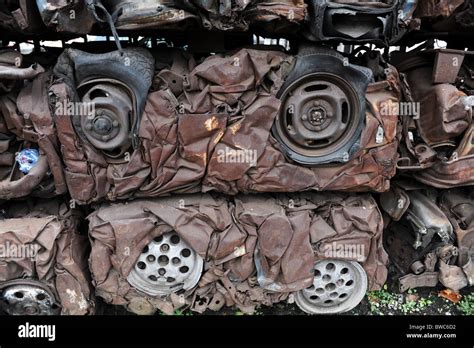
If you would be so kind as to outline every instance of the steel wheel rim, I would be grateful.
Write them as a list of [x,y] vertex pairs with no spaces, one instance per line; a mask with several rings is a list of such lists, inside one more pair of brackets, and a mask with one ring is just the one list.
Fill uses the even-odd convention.
[[203,260],[179,235],[174,232],[170,232],[162,236],[157,237],[150,242],[143,250],[127,279],[130,285],[143,292],[153,296],[159,296],[168,295],[183,289],[186,290],[190,289],[196,285],[200,278],[203,266]]
[[360,264],[354,261],[338,260],[323,260],[317,262],[314,267],[314,275],[313,284],[309,287],[300,291],[295,294],[296,303],[300,309],[309,314],[333,314],[346,312],[354,308],[361,302],[365,295],[367,290],[367,276],[365,271]]
[[[280,98],[282,103],[275,125],[277,135],[288,148],[298,154],[309,157],[320,157],[329,155],[343,148],[353,137],[357,131],[360,120],[360,107],[357,94],[353,87],[345,80],[333,74],[327,73],[316,73],[306,75],[297,80],[287,87]],[[344,95],[345,109],[334,107],[334,97],[329,97],[331,91],[338,91],[339,96]],[[340,120],[344,120],[342,132],[338,129],[326,139],[320,137],[322,132],[327,131],[329,126],[336,127]],[[300,106],[296,105],[298,95],[294,94],[309,88],[305,95],[300,95],[302,101]],[[308,141],[313,141],[313,144],[307,143],[303,144],[302,140],[312,132],[316,135],[311,139],[306,137]],[[323,119],[319,122],[309,115],[322,111],[319,115]],[[317,90],[318,86],[330,86],[326,93],[322,90]],[[340,114],[335,114],[337,110]],[[332,117],[327,117],[332,113]]]

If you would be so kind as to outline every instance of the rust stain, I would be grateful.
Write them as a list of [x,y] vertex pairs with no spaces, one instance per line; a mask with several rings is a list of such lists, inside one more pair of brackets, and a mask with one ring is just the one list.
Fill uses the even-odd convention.
[[206,129],[209,131],[211,131],[217,128],[218,128],[219,124],[217,118],[214,116],[210,117],[212,118],[206,120],[204,124]]
[[238,122],[236,123],[230,127],[230,128],[232,135],[234,135],[238,132],[241,127],[242,122]]
[[219,142],[222,138],[225,132],[224,130],[221,130],[216,136],[213,142],[214,142],[214,144],[220,143]]

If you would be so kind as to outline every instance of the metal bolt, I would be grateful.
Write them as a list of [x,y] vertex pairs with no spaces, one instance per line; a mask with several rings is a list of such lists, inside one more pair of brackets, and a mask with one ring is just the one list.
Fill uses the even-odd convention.
[[103,141],[108,141],[110,137],[108,136],[110,135],[106,135],[102,136],[102,138]]
[[307,120],[307,115],[305,114],[303,115],[302,116],[302,120]]
[[119,126],[119,122],[116,120],[114,120],[112,124],[114,128],[117,128]]

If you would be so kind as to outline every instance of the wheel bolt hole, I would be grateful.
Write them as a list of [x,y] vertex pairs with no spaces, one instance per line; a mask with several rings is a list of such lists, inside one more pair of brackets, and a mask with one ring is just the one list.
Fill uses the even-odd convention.
[[164,268],[160,268],[158,271],[158,273],[161,277],[162,276],[166,274],[166,270]]
[[349,269],[345,267],[345,269],[344,267],[341,271],[341,274],[347,274],[349,270],[347,270]]
[[148,255],[146,259],[147,259],[148,262],[154,262],[156,259],[154,255]]
[[324,275],[322,278],[323,281],[325,282],[329,282],[331,280],[331,276],[329,275]]
[[316,293],[319,294],[323,294],[325,292],[323,288],[318,288],[317,290],[316,288]]
[[189,271],[189,267],[185,266],[183,266],[179,268],[179,271],[182,273],[187,273]]
[[173,257],[172,259],[172,263],[175,265],[178,265],[182,262],[181,261],[178,257]]
[[353,285],[354,281],[353,283],[353,280],[348,280],[350,281],[346,282],[347,283],[344,285],[349,286]]
[[328,291],[333,291],[336,287],[337,286],[333,283],[330,283],[326,285],[325,288]]
[[157,277],[153,275],[149,275],[151,276],[148,276],[148,279],[152,281],[157,281]]
[[158,258],[158,262],[160,266],[164,266],[168,265],[169,261],[169,258],[167,256],[163,255]]
[[161,243],[163,240],[163,236],[157,236],[159,237],[155,237],[154,240],[156,243]]
[[338,293],[334,292],[330,294],[331,299],[332,298],[334,298],[338,297]]
[[335,265],[332,263],[328,263],[326,266],[326,270],[330,272],[333,272],[335,269]]
[[317,278],[321,277],[321,272],[319,270],[315,270],[314,272],[314,276]]
[[24,297],[24,296],[23,292],[16,292],[14,293],[15,297],[20,299]]
[[176,245],[177,244],[180,242],[180,237],[177,235],[172,235],[170,239],[171,243]]
[[161,244],[160,251],[164,253],[168,252],[170,248],[168,244],[163,244],[162,246]]
[[309,297],[311,298],[309,299],[313,300],[317,300],[320,298],[316,295],[313,295]]
[[190,250],[186,248],[187,249],[183,249],[181,252],[181,255],[184,257],[189,257],[191,255],[191,251]]
[[149,251],[149,247],[147,246],[146,246],[142,249],[142,253],[147,253]]
[[42,301],[46,299],[46,295],[42,293],[40,293],[36,295],[36,299],[39,301]]
[[144,262],[140,261],[141,262],[138,262],[137,266],[139,269],[144,270],[146,268],[146,264]]
[[167,280],[165,280],[169,283],[171,283],[175,281],[175,278],[171,277],[167,277]]

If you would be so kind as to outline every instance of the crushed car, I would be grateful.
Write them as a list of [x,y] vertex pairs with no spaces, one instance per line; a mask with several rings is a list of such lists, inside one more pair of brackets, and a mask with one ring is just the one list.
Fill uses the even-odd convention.
[[88,266],[88,259],[90,247],[87,235],[79,233],[78,228],[83,218],[82,214],[77,210],[69,208],[68,201],[50,200],[43,202],[36,199],[25,202],[18,202],[1,205],[0,235],[0,310],[10,315],[94,315],[96,307],[95,297]]

